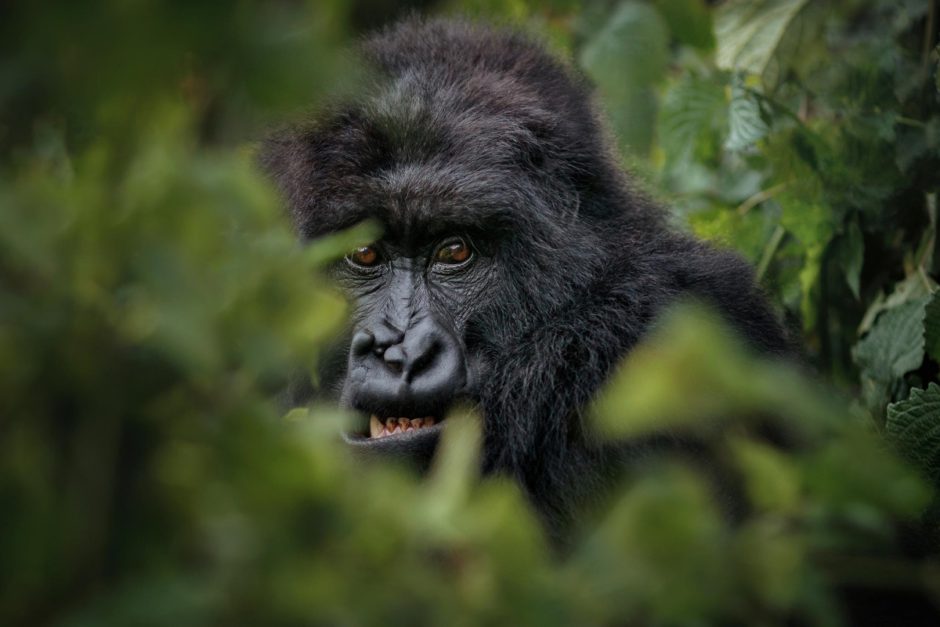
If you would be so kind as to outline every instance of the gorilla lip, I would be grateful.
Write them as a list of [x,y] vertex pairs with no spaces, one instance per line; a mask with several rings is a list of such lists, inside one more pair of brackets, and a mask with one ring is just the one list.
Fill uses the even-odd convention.
[[379,439],[405,433],[412,432],[432,427],[438,422],[433,416],[428,416],[421,418],[393,417],[389,417],[381,419],[375,414],[370,416],[369,429],[369,437],[372,439]]

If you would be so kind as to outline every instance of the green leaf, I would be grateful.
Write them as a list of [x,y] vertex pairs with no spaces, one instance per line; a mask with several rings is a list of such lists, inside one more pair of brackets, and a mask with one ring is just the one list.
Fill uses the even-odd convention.
[[753,263],[757,263],[775,230],[773,216],[767,212],[755,210],[743,214],[719,207],[714,209],[696,212],[689,217],[689,223],[696,235],[702,238],[725,246],[732,247]]
[[721,69],[743,70],[755,74],[762,74],[793,17],[806,4],[806,0],[730,0],[717,9],[715,17],[715,32],[717,43],[716,62]]
[[834,234],[833,211],[822,190],[822,185],[816,177],[806,176],[788,185],[776,198],[782,208],[781,225],[798,240],[806,248],[826,246]]
[[738,74],[734,79],[728,117],[729,121],[729,133],[725,143],[725,149],[732,151],[738,151],[749,147],[766,135],[769,129],[761,114],[760,104],[753,92],[746,88],[741,78]]
[[764,510],[791,513],[795,511],[799,504],[800,492],[800,482],[799,471],[793,461],[774,448],[750,439],[734,438],[729,443],[737,465],[741,468],[747,492],[751,502],[756,506]]
[[804,329],[813,329],[816,324],[816,315],[818,310],[819,280],[823,256],[834,233],[833,211],[822,191],[822,185],[818,178],[808,173],[801,172],[801,178],[793,180],[775,197],[782,209],[780,224],[798,240],[803,259],[797,275],[800,295],[800,307]]
[[475,415],[463,409],[459,409],[451,413],[446,422],[446,427],[441,439],[440,452],[435,456],[434,465],[427,485],[425,518],[436,521],[444,521],[463,505],[469,494],[478,470],[481,441],[479,420]]
[[927,298],[919,298],[883,312],[877,319],[871,330],[856,346],[854,352],[855,359],[861,370],[865,387],[863,391],[871,408],[879,409],[888,399],[887,394],[892,384],[906,373],[919,367],[923,359],[924,347],[923,323]]
[[925,345],[925,349],[928,355],[935,361],[940,362],[940,290],[934,292],[932,297],[925,309],[924,327]]
[[819,278],[822,267],[822,259],[824,248],[817,242],[806,247],[803,266],[798,273],[798,280],[801,294],[800,309],[804,329],[812,329],[816,326],[819,295]]
[[715,40],[711,16],[704,0],[656,0],[656,7],[665,20],[671,32],[680,42],[699,49],[710,50],[715,47]]
[[[819,503],[822,509],[850,524],[890,533],[890,515],[911,519],[919,516],[931,498],[931,491],[916,471],[886,447],[884,439],[872,431],[853,429],[842,433],[808,454],[806,461],[801,467],[809,500]],[[832,542],[843,543],[847,540],[844,531],[834,532]]]
[[908,399],[889,405],[887,411],[886,431],[905,457],[926,473],[933,482],[940,482],[940,386],[931,382],[926,390],[913,389]]
[[668,55],[668,37],[666,27],[657,11],[645,4],[623,2],[601,29],[585,45],[580,54],[580,64],[595,82],[623,146],[636,154],[647,154],[651,142],[657,103],[650,87],[664,76]]
[[719,82],[689,76],[669,89],[663,99],[659,126],[660,142],[669,163],[681,163],[692,157],[697,146],[710,143],[718,144],[718,140],[712,138],[727,126],[727,101],[723,85]]
[[605,25],[584,47],[581,54],[581,64],[593,79],[606,88],[617,87],[620,91],[630,87],[652,84],[662,76],[666,66],[668,38],[663,20],[655,10],[645,4],[622,2]]
[[914,272],[896,284],[890,295],[879,294],[866,311],[861,322],[859,323],[858,332],[860,336],[869,331],[877,318],[881,313],[899,306],[905,303],[919,299],[928,300],[931,294],[937,287],[935,282],[917,272]]
[[838,240],[835,250],[835,256],[843,271],[846,282],[856,299],[860,298],[860,277],[864,256],[864,243],[862,233],[857,221],[853,218],[847,227],[844,235]]
[[715,313],[693,304],[680,304],[665,314],[654,332],[633,350],[592,407],[595,424],[611,435],[635,436],[672,428],[683,428],[707,431],[734,417],[754,415],[770,406],[790,417],[801,426],[815,429],[828,423],[835,414],[827,399],[800,377],[799,373],[784,363],[756,359],[743,345],[741,340]]
[[609,117],[618,137],[620,146],[625,153],[636,155],[644,157],[648,155],[652,146],[657,108],[656,96],[652,88],[639,88],[634,93],[619,95],[616,108],[609,111]]

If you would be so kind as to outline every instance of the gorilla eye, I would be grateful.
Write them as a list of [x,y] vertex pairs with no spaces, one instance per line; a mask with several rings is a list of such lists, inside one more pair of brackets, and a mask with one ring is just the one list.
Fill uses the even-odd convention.
[[455,238],[446,242],[439,248],[435,254],[434,262],[453,265],[460,264],[468,260],[471,255],[471,248],[463,238]]
[[380,257],[377,249],[373,246],[364,246],[355,249],[346,256],[347,260],[354,265],[367,268],[375,266],[378,262]]

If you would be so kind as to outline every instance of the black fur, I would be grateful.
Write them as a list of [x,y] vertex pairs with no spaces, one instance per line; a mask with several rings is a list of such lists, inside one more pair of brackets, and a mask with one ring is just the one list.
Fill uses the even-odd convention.
[[639,192],[621,168],[584,80],[525,34],[457,21],[409,21],[376,35],[364,42],[364,56],[376,71],[375,81],[359,100],[333,107],[307,126],[276,135],[265,144],[262,163],[280,186],[300,235],[311,239],[373,217],[382,221],[388,237],[408,242],[432,233],[469,232],[482,261],[479,278],[452,296],[461,305],[450,314],[471,371],[467,394],[484,414],[484,470],[516,476],[555,533],[564,528],[585,497],[608,479],[622,455],[593,445],[583,423],[583,410],[610,373],[670,303],[691,295],[714,305],[760,352],[785,353],[785,337],[745,262],[669,227],[664,209]]

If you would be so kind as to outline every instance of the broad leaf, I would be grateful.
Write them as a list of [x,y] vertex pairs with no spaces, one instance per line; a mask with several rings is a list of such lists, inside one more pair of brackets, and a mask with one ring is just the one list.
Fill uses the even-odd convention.
[[671,87],[664,96],[660,118],[660,143],[670,163],[682,162],[696,154],[696,146],[711,143],[717,146],[719,140],[713,138],[727,126],[727,101],[723,85],[715,81],[691,77]]
[[668,38],[662,19],[656,11],[647,5],[628,2],[623,2],[602,29],[585,45],[581,54],[581,64],[602,88],[615,88],[619,90],[642,85],[649,85],[661,77],[666,67]]
[[725,148],[732,151],[738,151],[749,147],[766,135],[769,129],[761,114],[760,105],[755,95],[745,87],[740,77],[736,75],[732,89],[732,94],[728,117],[729,121],[729,133],[725,143]]
[[637,154],[646,154],[650,146],[655,119],[656,105],[651,86],[663,76],[666,67],[668,41],[667,30],[658,12],[649,5],[625,2],[618,7],[609,20],[585,45],[580,56],[580,64],[596,83],[623,147]]
[[940,386],[931,382],[926,390],[913,389],[909,399],[888,405],[886,428],[888,434],[904,455],[921,469],[934,481],[940,481]]
[[856,345],[854,353],[865,384],[864,392],[870,407],[878,409],[887,399],[887,393],[892,383],[908,372],[919,367],[924,356],[924,337],[923,332],[924,308],[927,302],[927,298],[919,298],[883,312],[876,321],[870,332]]
[[806,4],[806,0],[730,0],[719,7],[715,16],[715,33],[718,44],[717,48],[716,61],[720,68],[742,70],[755,74],[762,74],[793,17]]
[[881,294],[872,302],[859,324],[858,331],[859,335],[866,333],[871,329],[875,321],[882,312],[892,309],[910,301],[919,300],[927,301],[933,291],[937,289],[936,282],[915,272],[895,284],[894,288],[888,296]]

